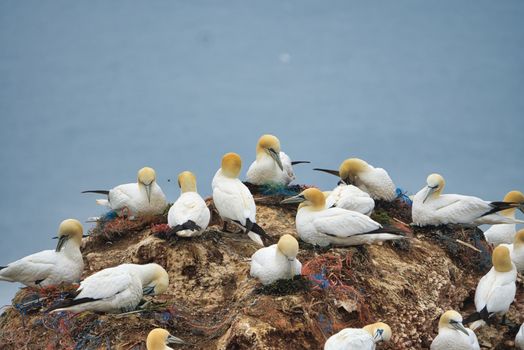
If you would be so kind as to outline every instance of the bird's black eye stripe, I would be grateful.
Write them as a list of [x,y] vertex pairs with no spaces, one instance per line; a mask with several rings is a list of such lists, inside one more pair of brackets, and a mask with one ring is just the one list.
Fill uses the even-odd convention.
[[438,188],[438,185],[434,185],[436,186],[428,186],[432,189],[434,189]]
[[450,320],[449,323],[452,324],[457,324],[458,322],[454,320]]

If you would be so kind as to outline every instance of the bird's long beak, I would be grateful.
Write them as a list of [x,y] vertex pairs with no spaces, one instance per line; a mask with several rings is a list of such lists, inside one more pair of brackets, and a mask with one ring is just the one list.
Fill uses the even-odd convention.
[[143,288],[143,295],[153,295],[155,294],[154,290],[154,286],[147,286]]
[[457,330],[462,332],[468,336],[469,336],[469,334],[466,329],[462,324],[463,323],[455,322],[457,323],[452,323],[452,326]]
[[277,153],[274,149],[270,148],[269,147],[268,152],[269,154],[277,164],[281,171],[282,169],[283,171],[283,167],[279,153]]
[[148,203],[150,203],[151,195],[151,184],[147,184],[149,185],[145,185],[145,188],[148,200]]
[[188,343],[181,339],[170,334],[167,339],[167,344],[188,344]]
[[428,199],[430,195],[434,193],[437,187],[432,187],[428,186],[427,188],[427,192],[423,200],[423,204]]
[[338,170],[334,170],[318,168],[315,168],[312,170],[324,172],[335,176],[340,177],[339,171]]
[[289,204],[300,203],[305,201],[305,197],[301,194],[299,194],[299,195],[288,198],[281,201],[280,204]]
[[57,237],[53,237],[53,239],[58,239],[57,245],[55,250],[56,252],[60,252],[62,248],[65,243],[70,237],[67,235],[62,235],[64,236]]

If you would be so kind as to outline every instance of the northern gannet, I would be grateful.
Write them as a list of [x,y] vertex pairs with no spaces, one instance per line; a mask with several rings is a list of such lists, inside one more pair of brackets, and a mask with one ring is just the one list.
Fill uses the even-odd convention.
[[83,235],[83,228],[80,222],[74,219],[66,219],[60,225],[58,231],[58,242],[55,250],[46,250],[25,257],[0,268],[0,280],[11,282],[19,282],[29,286],[44,286],[55,285],[63,282],[68,283],[78,282],[80,280],[84,265],[80,247]]
[[83,280],[77,290],[77,294],[75,298],[71,300],[65,300],[48,310],[53,312],[66,311],[77,313],[85,311],[115,313],[126,312],[134,310],[141,300],[143,295],[157,295],[166,291],[169,283],[169,277],[165,269],[159,265],[154,263],[144,265],[130,264],[124,264],[114,267],[101,270]]
[[500,245],[509,248],[511,259],[516,267],[518,272],[524,273],[524,229],[520,229],[515,236],[513,244],[504,244]]
[[282,204],[295,203],[301,203],[297,212],[296,219],[296,227],[299,237],[305,242],[321,246],[326,246],[330,244],[349,246],[354,245],[369,244],[386,240],[399,239],[404,237],[399,233],[395,233],[391,230],[382,228],[382,226],[364,214],[340,208],[326,208],[324,193],[315,188],[308,188],[298,195],[281,201]]
[[163,214],[167,206],[166,198],[160,187],[157,183],[155,170],[149,167],[144,167],[138,171],[138,178],[137,183],[132,183],[120,185],[110,190],[89,190],[81,192],[83,193],[95,193],[108,195],[108,199],[101,199],[97,200],[97,204],[107,206],[114,210],[120,215],[132,216],[151,215]]
[[213,197],[214,204],[217,209],[219,214],[224,222],[224,229],[228,221],[240,226],[248,235],[251,239],[260,245],[264,245],[260,236],[268,238],[267,234],[260,226],[256,224],[256,206],[252,195],[249,190],[238,178],[241,169],[242,163],[240,156],[235,153],[227,153],[222,157],[221,167],[216,173],[212,181]]
[[475,293],[475,300],[476,313],[468,316],[464,323],[469,323],[479,320],[479,322],[472,325],[471,328],[475,329],[487,322],[488,318],[495,314],[504,314],[508,311],[516,293],[516,285],[517,271],[515,266],[511,260],[509,248],[499,245],[493,250],[492,259],[493,266],[488,273],[481,278],[477,286]]
[[247,181],[253,184],[259,185],[272,184],[284,185],[286,186],[295,179],[294,171],[292,166],[295,164],[304,163],[310,163],[307,161],[300,161],[292,162],[290,158],[283,152],[280,149],[280,142],[278,138],[272,135],[262,135],[258,141],[256,149],[256,159],[250,166],[247,172]]
[[184,237],[189,237],[201,235],[208,225],[210,220],[210,212],[205,202],[197,192],[196,181],[196,177],[190,171],[184,171],[178,175],[178,183],[181,190],[181,195],[168,211],[168,225],[172,228],[171,233],[175,233],[179,236]]
[[339,177],[342,181],[344,183],[348,185],[352,184],[369,194],[374,199],[392,201],[397,198],[396,187],[385,169],[374,167],[363,160],[356,158],[351,158],[343,161],[338,171],[334,170],[315,168],[314,170],[322,171]]
[[324,192],[326,199],[326,208],[337,207],[358,212],[369,216],[373,211],[375,204],[374,200],[369,195],[369,194],[352,185],[346,185],[341,183],[331,191]]
[[462,322],[463,320],[461,315],[457,312],[453,310],[448,310],[440,318],[438,328],[438,334],[431,343],[430,350],[481,350],[475,333],[470,329],[463,326]]
[[520,328],[515,338],[515,345],[517,349],[519,349],[524,350],[524,323],[523,323]]
[[156,328],[149,332],[147,337],[146,344],[147,350],[172,350],[172,348],[167,346],[169,344],[187,344],[185,341],[170,334],[167,330],[160,328]]
[[384,341],[385,342],[390,340],[392,333],[390,328],[387,324],[380,322],[368,325],[362,328],[346,328],[328,338],[324,345],[324,350],[374,350],[376,347],[376,343]]
[[251,264],[250,275],[258,279],[265,285],[270,284],[280,279],[291,279],[296,275],[300,275],[302,266],[296,257],[299,247],[297,240],[289,234],[285,234],[279,239],[278,243],[258,250],[251,256]]
[[506,217],[498,213],[499,211],[512,208],[518,208],[522,210],[522,203],[488,202],[476,197],[453,194],[441,194],[445,184],[444,178],[438,174],[430,174],[427,179],[427,185],[416,194],[413,200],[412,211],[412,216],[413,224],[419,226],[454,224],[472,225],[477,226],[483,224],[518,223],[521,221]]
[[[484,234],[486,241],[492,244],[497,245],[504,243],[509,244],[513,242],[516,232],[516,226],[513,222],[512,224],[498,224],[492,225],[489,229],[484,232]],[[524,194],[519,191],[512,191],[507,193],[503,200],[505,202],[519,203],[524,204]],[[506,217],[511,219],[515,219],[515,214],[516,208],[512,208],[500,211],[500,214]]]

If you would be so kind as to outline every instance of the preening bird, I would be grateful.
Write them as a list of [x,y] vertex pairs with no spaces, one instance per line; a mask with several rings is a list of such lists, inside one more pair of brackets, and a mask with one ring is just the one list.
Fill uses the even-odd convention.
[[[484,233],[487,242],[495,245],[504,244],[502,243],[511,244],[514,240],[516,232],[516,226],[514,222],[509,224],[497,224],[493,225],[487,230]],[[506,194],[502,202],[517,203],[524,204],[524,194],[519,191],[511,191]],[[500,211],[500,214],[514,221],[515,217],[516,207],[511,208]]]
[[373,211],[375,204],[374,200],[370,196],[369,194],[352,185],[346,185],[341,183],[331,191],[325,192],[324,193],[326,197],[326,208],[336,207],[349,210],[355,211],[369,216]]
[[189,237],[201,235],[208,225],[210,220],[210,212],[203,198],[197,193],[196,178],[190,171],[184,171],[178,175],[178,183],[181,190],[181,195],[168,211],[168,225],[172,228],[171,232],[183,237]]
[[250,275],[258,279],[265,285],[270,284],[280,279],[291,279],[296,275],[301,275],[302,264],[296,258],[299,247],[297,240],[289,234],[285,234],[279,239],[278,243],[258,250],[251,256],[251,264]]
[[108,199],[101,199],[97,200],[97,204],[109,207],[120,215],[134,216],[153,215],[163,214],[167,206],[166,198],[160,187],[157,183],[155,170],[149,167],[144,167],[138,171],[138,179],[137,183],[132,183],[120,185],[110,190],[89,190],[81,192],[83,193],[95,193],[108,195]]
[[247,181],[253,184],[259,185],[272,184],[282,185],[286,186],[296,178],[292,166],[296,164],[305,163],[309,163],[309,161],[297,161],[293,162],[285,153],[280,150],[280,142],[278,138],[272,135],[262,135],[258,141],[256,149],[256,160],[250,166],[247,172]]
[[252,240],[260,245],[264,245],[261,236],[266,239],[270,238],[260,226],[256,224],[256,206],[252,195],[249,190],[238,178],[241,169],[242,163],[240,156],[235,153],[227,153],[222,157],[221,167],[216,173],[212,181],[213,199],[216,208],[220,216],[224,222],[224,231],[228,221],[242,228]]
[[80,280],[84,265],[80,247],[83,235],[83,229],[82,225],[78,220],[72,219],[68,219],[61,222],[58,231],[58,243],[55,250],[45,250],[25,257],[11,263],[6,266],[0,266],[0,280],[11,282],[19,282],[29,286],[44,286],[55,285],[61,283],[72,283]]
[[413,224],[420,226],[454,224],[472,225],[477,226],[483,224],[516,223],[522,223],[522,221],[506,217],[498,213],[500,211],[513,208],[518,208],[523,211],[522,203],[494,202],[488,202],[476,197],[453,194],[441,194],[445,184],[444,178],[438,174],[430,174],[427,179],[427,185],[416,194],[413,199],[412,212],[412,216]]
[[380,322],[368,325],[362,328],[346,328],[328,338],[324,345],[324,350],[374,350],[376,347],[376,343],[384,341],[387,342],[390,340],[392,333],[390,328],[387,324]]
[[297,203],[301,203],[297,212],[296,219],[296,227],[299,237],[305,242],[321,246],[326,246],[330,244],[349,246],[354,245],[369,244],[382,241],[403,238],[404,234],[391,228],[384,228],[379,224],[364,214],[340,208],[326,208],[325,197],[321,191],[315,188],[308,188],[298,195],[281,201],[282,204]]
[[475,302],[476,312],[465,319],[464,323],[470,323],[474,321],[480,321],[472,325],[471,328],[475,329],[487,322],[489,318],[495,314],[499,314],[503,315],[508,311],[516,293],[516,285],[517,271],[515,266],[511,260],[509,248],[501,245],[495,248],[492,255],[492,260],[493,266],[488,273],[481,278],[477,286],[475,294]]
[[143,295],[157,295],[166,291],[169,284],[169,277],[165,269],[159,265],[154,263],[144,265],[130,264],[124,264],[109,268],[104,269],[88,277],[82,282],[77,290],[77,294],[75,298],[70,300],[65,300],[48,310],[53,312],[66,311],[77,313],[85,311],[115,313],[134,311],[140,302]]
[[463,320],[461,315],[457,312],[453,310],[448,310],[440,318],[438,328],[438,334],[431,343],[430,350],[481,350],[475,333],[470,329],[463,326],[462,322]]
[[147,337],[146,344],[147,350],[171,350],[173,349],[167,346],[169,344],[187,344],[185,341],[170,334],[167,330],[161,328],[158,328],[151,330]]
[[507,247],[510,253],[511,259],[513,263],[514,263],[516,267],[518,272],[524,273],[524,229],[521,229],[515,236],[513,244],[502,244],[501,246]]
[[396,188],[387,171],[381,168],[376,168],[361,159],[355,158],[351,158],[343,161],[340,166],[338,171],[334,170],[315,168],[314,170],[325,172],[339,177],[344,184],[355,186],[367,193],[374,199],[392,201],[397,198]]

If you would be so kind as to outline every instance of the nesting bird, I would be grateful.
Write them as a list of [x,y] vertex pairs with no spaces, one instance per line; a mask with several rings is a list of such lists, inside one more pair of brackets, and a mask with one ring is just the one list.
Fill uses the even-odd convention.
[[362,328],[346,328],[328,338],[324,345],[324,350],[374,350],[376,347],[376,343],[384,341],[385,342],[390,340],[392,333],[390,328],[387,324],[380,322],[368,325]]
[[509,248],[503,246],[498,246],[493,250],[492,259],[493,266],[488,273],[481,278],[477,286],[474,302],[475,300],[476,313],[468,316],[464,323],[469,323],[474,321],[478,321],[470,327],[475,329],[487,322],[489,318],[495,314],[504,314],[508,311],[516,293],[516,285],[517,271],[515,265],[511,260]]
[[325,196],[321,191],[315,188],[308,188],[298,195],[281,201],[282,204],[297,203],[301,203],[297,212],[296,219],[296,227],[299,237],[305,242],[321,246],[326,246],[330,244],[347,246],[365,244],[403,238],[404,235],[389,228],[384,228],[379,224],[364,214],[340,208],[326,208]]
[[250,275],[258,279],[265,285],[270,284],[280,279],[291,279],[296,275],[301,275],[302,264],[296,258],[299,247],[297,240],[289,234],[285,234],[279,239],[278,243],[258,250],[251,256],[251,264]]
[[169,284],[169,277],[164,268],[159,265],[154,263],[144,265],[130,264],[124,264],[114,267],[101,270],[83,280],[77,290],[77,294],[73,300],[65,300],[49,310],[54,312],[65,311],[70,311],[76,313],[85,311],[115,313],[126,312],[134,310],[140,302],[143,295],[157,295],[166,291]]
[[296,178],[292,166],[301,163],[310,163],[307,161],[297,161],[293,162],[280,148],[280,142],[278,138],[272,135],[262,135],[258,141],[256,149],[256,160],[250,166],[247,172],[247,181],[253,184],[260,185],[271,184],[282,185],[286,186]]
[[[497,224],[493,225],[487,230],[484,233],[487,242],[495,245],[504,244],[502,243],[510,244],[513,242],[516,232],[516,226],[514,222],[509,224]],[[524,194],[519,191],[511,191],[506,194],[503,200],[503,202],[517,203],[524,204]],[[500,211],[500,214],[514,221],[515,217],[516,207],[511,208]]]
[[181,339],[174,336],[170,334],[167,330],[160,328],[156,328],[149,332],[147,337],[146,344],[147,350],[172,350],[172,348],[167,346],[169,344],[186,344],[186,342]]
[[178,183],[181,190],[181,195],[168,211],[168,224],[171,229],[171,233],[176,233],[176,235],[183,237],[189,237],[201,235],[208,225],[210,220],[210,212],[203,198],[198,194],[196,184],[196,177],[190,171],[184,171],[178,175]]
[[260,226],[256,224],[256,206],[252,195],[248,188],[238,179],[242,164],[240,156],[235,153],[227,153],[222,157],[221,167],[216,173],[212,182],[213,196],[213,200],[217,210],[224,223],[224,230],[226,229],[227,221],[241,227],[253,241],[263,246],[264,244],[261,237],[268,238],[267,234]]
[[454,224],[472,225],[477,226],[483,224],[518,223],[523,223],[521,221],[504,216],[498,213],[500,211],[513,208],[518,208],[522,211],[522,203],[496,202],[488,202],[476,197],[453,194],[441,194],[445,184],[444,178],[438,174],[430,174],[427,179],[427,185],[416,194],[413,199],[412,212],[412,216],[413,224],[420,226]]
[[515,265],[518,272],[524,273],[524,229],[519,230],[515,236],[513,244],[502,244],[501,246],[507,247],[510,253],[511,259]]
[[82,224],[78,220],[72,219],[68,219],[61,222],[58,231],[58,242],[55,250],[45,250],[25,257],[0,268],[0,280],[3,281],[24,283],[27,286],[46,286],[55,285],[61,283],[71,283],[79,281],[84,267],[80,246],[82,242],[83,232]]
[[374,199],[392,201],[397,198],[396,187],[386,170],[380,168],[376,168],[361,159],[355,158],[351,158],[343,161],[338,171],[334,170],[315,168],[314,170],[322,171],[339,177],[344,184],[352,184],[368,194]]
[[137,183],[132,183],[120,185],[110,190],[89,190],[81,192],[83,193],[95,193],[108,195],[108,199],[101,199],[97,200],[97,204],[109,207],[120,215],[132,216],[153,215],[163,214],[167,206],[166,198],[162,190],[156,181],[156,175],[155,170],[149,167],[144,167],[139,170]]
[[375,204],[374,200],[369,195],[369,194],[352,185],[348,185],[341,183],[331,191],[324,192],[326,199],[326,208],[336,207],[349,210],[355,211],[369,216],[373,211]]
[[438,328],[438,334],[431,343],[430,350],[481,350],[475,333],[470,329],[464,327],[462,323],[463,320],[461,315],[457,312],[453,310],[448,310],[440,318]]

